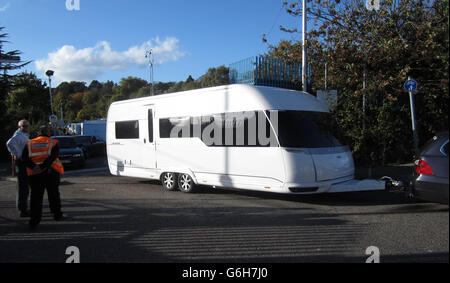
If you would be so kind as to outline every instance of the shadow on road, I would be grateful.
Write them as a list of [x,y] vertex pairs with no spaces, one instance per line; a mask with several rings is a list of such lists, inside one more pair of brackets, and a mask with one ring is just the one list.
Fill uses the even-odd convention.
[[[367,224],[355,223],[339,218],[337,214],[315,213],[307,208],[276,208],[269,210],[264,207],[194,207],[180,207],[180,200],[165,200],[165,206],[161,207],[161,200],[139,200],[133,199],[111,200],[72,199],[63,201],[64,209],[72,216],[69,220],[62,222],[52,221],[48,212],[44,214],[44,218],[37,231],[31,232],[27,231],[25,219],[14,221],[0,217],[0,252],[0,262],[64,262],[66,258],[65,249],[69,246],[78,246],[82,262],[365,262],[364,246],[359,242],[368,228]],[[384,257],[384,262],[448,262],[448,253],[432,253]],[[11,204],[0,202],[0,207]]]
[[[259,192],[219,189],[202,187],[198,194],[186,194],[175,191],[137,198],[106,198],[99,196],[92,198],[63,198],[63,209],[72,217],[66,221],[56,222],[52,220],[45,202],[43,221],[35,232],[28,231],[27,220],[14,217],[10,212],[16,210],[12,201],[0,201],[0,262],[64,262],[67,257],[64,250],[71,245],[80,248],[81,262],[277,262],[365,262],[367,244],[361,241],[372,228],[369,222],[353,221],[353,216],[358,217],[370,214],[387,214],[426,213],[440,211],[448,211],[448,207],[430,205],[418,202],[402,206],[394,206],[381,212],[357,212],[337,213],[332,210],[318,210],[309,204],[325,206],[373,206],[391,204],[405,204],[402,198],[386,192],[374,192],[308,195],[282,195]],[[71,184],[118,184],[122,185],[137,184],[148,184],[150,189],[161,189],[159,182],[133,179],[124,177],[114,177],[107,180],[74,176],[68,179],[65,185],[69,190]],[[448,262],[448,253],[434,252],[399,255],[383,256],[383,262]],[[100,172],[97,176],[109,176],[108,172]]]

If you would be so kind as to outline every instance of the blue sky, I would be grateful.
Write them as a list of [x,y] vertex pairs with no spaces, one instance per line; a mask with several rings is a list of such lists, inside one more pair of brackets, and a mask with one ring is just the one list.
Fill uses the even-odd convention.
[[50,68],[54,70],[56,83],[66,80],[79,80],[89,82],[94,79],[101,81],[112,80],[117,82],[123,77],[134,76],[149,80],[149,69],[145,56],[145,50],[153,47],[155,60],[154,75],[155,81],[177,81],[184,80],[190,75],[197,78],[206,72],[208,68],[229,64],[248,57],[266,52],[268,46],[262,43],[262,34],[268,34],[269,43],[276,44],[282,39],[301,39],[301,33],[289,34],[279,31],[279,25],[301,29],[301,19],[290,16],[282,8],[283,0],[118,0],[79,0],[80,9],[71,11],[66,8],[66,0],[0,0],[0,24],[9,35],[9,42],[3,46],[5,51],[17,49],[23,52],[22,59],[34,61],[23,70],[35,72],[40,78],[45,79],[45,70]]

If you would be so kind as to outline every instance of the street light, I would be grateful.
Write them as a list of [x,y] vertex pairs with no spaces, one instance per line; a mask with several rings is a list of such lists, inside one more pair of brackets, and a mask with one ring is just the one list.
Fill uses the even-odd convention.
[[55,72],[51,70],[47,70],[46,73],[47,77],[48,75],[49,81],[49,90],[50,96],[51,112],[52,116],[54,115],[53,110],[52,100],[51,83],[51,75],[52,77],[54,73]]

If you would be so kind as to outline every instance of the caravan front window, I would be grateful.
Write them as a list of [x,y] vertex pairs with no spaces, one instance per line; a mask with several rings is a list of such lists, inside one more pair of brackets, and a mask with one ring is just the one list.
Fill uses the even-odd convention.
[[301,111],[278,111],[278,132],[280,145],[283,147],[306,148],[336,147],[341,145],[337,139],[333,135],[334,124],[333,119],[330,113],[323,112]]

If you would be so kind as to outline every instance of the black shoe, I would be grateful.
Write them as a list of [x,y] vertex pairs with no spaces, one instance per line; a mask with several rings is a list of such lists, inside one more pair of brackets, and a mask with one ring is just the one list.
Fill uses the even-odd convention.
[[67,219],[69,217],[65,214],[61,213],[62,214],[55,215],[54,218],[55,221],[62,221]]
[[30,213],[27,209],[27,211],[20,211],[19,214],[20,218],[23,218],[30,217]]

